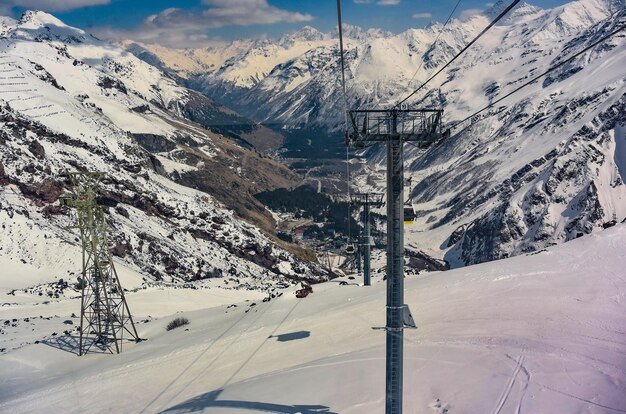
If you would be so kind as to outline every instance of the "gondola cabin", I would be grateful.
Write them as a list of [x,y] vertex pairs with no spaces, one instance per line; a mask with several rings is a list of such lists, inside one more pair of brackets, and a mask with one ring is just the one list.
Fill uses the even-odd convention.
[[411,204],[405,204],[404,207],[404,223],[405,225],[414,224],[417,217],[416,214],[414,206]]
[[345,251],[347,255],[352,255],[354,254],[356,250],[354,244],[348,244],[346,247]]

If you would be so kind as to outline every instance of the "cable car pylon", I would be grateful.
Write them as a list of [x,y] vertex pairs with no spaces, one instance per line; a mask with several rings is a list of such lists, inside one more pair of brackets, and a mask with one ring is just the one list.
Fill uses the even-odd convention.
[[411,142],[414,146],[426,148],[443,138],[449,133],[441,133],[442,110],[424,109],[409,109],[404,103],[407,99],[389,109],[363,110],[348,110],[346,89],[341,0],[337,0],[337,7],[341,73],[341,84],[343,95],[344,121],[347,125],[350,117],[350,126],[346,125],[346,147],[364,148],[372,144],[386,143],[387,147],[387,282],[386,330],[386,414],[402,414],[403,378],[403,331],[405,327],[416,327],[404,299],[404,209],[404,190],[403,147],[405,142]]
[[79,231],[82,251],[81,294],[81,316],[78,355],[82,356],[95,346],[106,352],[121,353],[125,331],[135,343],[142,341],[138,334],[115,267],[109,245],[109,230],[103,208],[97,201],[99,187],[104,177],[104,173],[96,172],[66,174],[73,183],[73,190],[62,197],[62,202],[76,209],[77,227]]
[[363,267],[363,276],[364,286],[371,286],[371,248],[372,242],[370,221],[370,208],[381,208],[384,204],[384,193],[353,193],[350,200],[351,204],[359,207],[363,207],[362,215],[363,223],[363,231],[360,242],[360,251],[362,251]]
[[360,148],[379,143],[387,143],[387,201],[387,282],[386,337],[386,414],[402,414],[403,378],[403,330],[407,327],[414,327],[413,320],[404,299],[404,171],[403,164],[404,156],[403,147],[405,142],[410,142],[417,147],[426,148],[445,136],[441,129],[442,110],[420,109],[401,109],[394,108],[385,110],[352,110],[348,111],[353,130],[346,135],[346,145]]

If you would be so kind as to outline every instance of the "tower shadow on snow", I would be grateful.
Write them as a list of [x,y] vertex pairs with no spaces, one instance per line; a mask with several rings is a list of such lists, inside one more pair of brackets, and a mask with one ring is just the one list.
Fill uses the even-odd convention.
[[173,413],[189,413],[200,412],[205,409],[215,407],[229,408],[271,413],[284,414],[318,414],[322,413],[329,414],[338,414],[326,406],[320,405],[288,405],[251,401],[229,400],[219,400],[217,399],[224,390],[218,389],[198,396],[160,412],[160,414]]
[[310,337],[310,331],[295,331],[297,332],[293,332],[269,336],[268,339],[271,338],[275,338],[279,342],[286,342],[295,340],[304,339]]
[[[40,341],[40,343],[78,356],[79,354],[79,336],[71,335],[60,335]],[[93,338],[88,337],[83,339],[85,342],[85,349],[87,349],[87,353],[110,353],[110,351],[101,343],[94,340]]]

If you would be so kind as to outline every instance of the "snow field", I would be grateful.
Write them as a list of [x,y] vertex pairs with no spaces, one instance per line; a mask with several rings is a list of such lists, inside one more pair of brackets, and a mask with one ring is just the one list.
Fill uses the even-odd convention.
[[[305,299],[296,299],[291,290],[269,303],[244,302],[235,307],[220,306],[181,313],[191,321],[188,332],[183,327],[166,333],[167,316],[138,326],[141,336],[150,339],[139,344],[128,344],[119,356],[92,354],[82,357],[42,344],[28,345],[2,356],[0,411],[32,413],[43,412],[243,413],[248,412],[311,413],[378,413],[384,408],[384,333],[370,328],[384,324],[385,285],[377,278],[372,288],[330,282],[314,286],[314,293]],[[609,413],[626,411],[626,254],[622,248],[626,238],[626,224],[539,253],[445,272],[406,278],[406,298],[419,327],[405,332],[405,411],[411,413]],[[161,301],[138,305],[144,313],[163,306]],[[130,293],[127,298],[132,309],[140,294]]]

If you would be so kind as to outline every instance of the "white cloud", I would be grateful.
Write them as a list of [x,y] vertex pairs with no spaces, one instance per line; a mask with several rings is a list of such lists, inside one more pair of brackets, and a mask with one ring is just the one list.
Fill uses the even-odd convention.
[[[377,0],[376,4],[384,6],[393,5],[397,5],[399,4],[401,0]],[[365,4],[370,3],[373,1],[371,0],[353,0],[354,3],[359,4]]]
[[483,9],[477,8],[471,8],[462,11],[459,16],[462,20],[470,17],[476,15],[481,14],[483,13]]
[[292,12],[269,5],[266,0],[203,0],[203,4],[210,6],[199,12],[175,8],[170,8],[147,18],[143,25],[158,28],[175,28],[179,27],[196,28],[216,28],[235,25],[246,26],[260,24],[270,24],[282,22],[301,22],[313,20],[313,16],[297,12]]
[[202,0],[202,4],[208,7],[200,10],[188,10],[177,8],[168,8],[157,14],[149,16],[142,24],[133,30],[125,31],[116,30],[111,28],[98,28],[93,30],[96,35],[105,38],[118,40],[123,39],[129,39],[147,43],[155,43],[173,47],[193,47],[202,46],[207,30],[229,26],[244,26],[285,22],[303,22],[313,20],[313,16],[306,14],[285,10],[268,4],[267,0]]
[[311,15],[288,11],[269,5],[267,0],[203,0],[203,3],[211,7],[202,14],[208,20],[213,20],[214,24],[218,23],[222,25],[240,25],[263,24],[269,24],[281,22],[298,22],[309,21],[313,19]]
[[2,10],[7,11],[14,7],[23,7],[23,8],[39,10],[50,12],[55,12],[71,10],[91,6],[110,4],[111,0],[2,0]]
[[421,19],[432,18],[432,14],[427,12],[423,12],[419,13],[415,13],[412,17],[415,19]]

